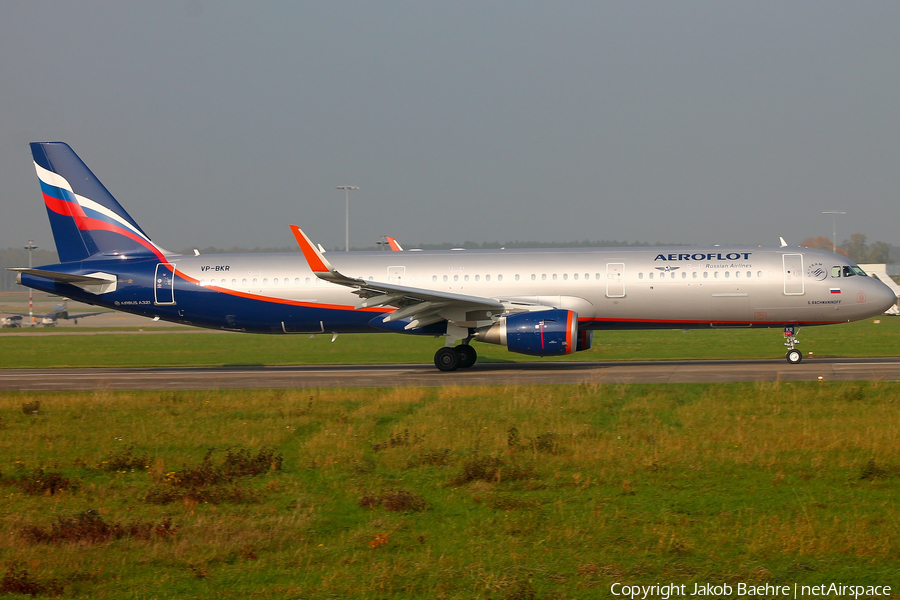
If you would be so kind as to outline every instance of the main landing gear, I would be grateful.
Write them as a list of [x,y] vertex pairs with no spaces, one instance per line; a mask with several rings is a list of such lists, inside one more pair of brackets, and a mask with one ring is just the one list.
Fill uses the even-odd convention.
[[477,353],[475,349],[466,343],[453,347],[444,346],[436,351],[434,358],[434,363],[437,368],[442,371],[454,371],[460,368],[468,368],[473,366],[477,360]]
[[784,329],[785,345],[788,349],[786,356],[787,361],[792,364],[797,364],[801,362],[803,356],[801,351],[797,350],[794,346],[798,344],[797,336],[799,333],[800,328],[793,326],[786,326]]

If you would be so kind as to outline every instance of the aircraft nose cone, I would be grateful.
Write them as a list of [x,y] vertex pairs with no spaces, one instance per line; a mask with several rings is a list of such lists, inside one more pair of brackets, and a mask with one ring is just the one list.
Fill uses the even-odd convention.
[[880,312],[884,312],[891,308],[899,300],[895,294],[888,286],[878,280],[871,296],[871,301],[881,308]]

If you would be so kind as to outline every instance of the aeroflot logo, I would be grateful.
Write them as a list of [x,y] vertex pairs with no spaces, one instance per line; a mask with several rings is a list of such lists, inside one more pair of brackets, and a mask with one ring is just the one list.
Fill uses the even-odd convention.
[[738,259],[748,260],[752,252],[742,253],[733,252],[728,254],[716,253],[700,253],[690,254],[686,253],[658,254],[654,260],[657,261],[661,260],[666,261],[681,261],[685,260],[700,261],[711,261],[740,260]]

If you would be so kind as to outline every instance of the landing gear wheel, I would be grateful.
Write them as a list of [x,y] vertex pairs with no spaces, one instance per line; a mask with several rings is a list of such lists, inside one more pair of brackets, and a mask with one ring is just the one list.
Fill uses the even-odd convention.
[[475,349],[469,345],[465,344],[461,344],[455,348],[455,349],[459,356],[459,368],[470,368],[477,362],[477,353]]
[[801,362],[803,355],[799,350],[795,349],[790,349],[786,354],[786,358],[789,363],[793,364],[797,364]]
[[460,366],[460,355],[455,348],[446,346],[437,350],[434,357],[434,363],[437,368],[442,371],[456,371]]

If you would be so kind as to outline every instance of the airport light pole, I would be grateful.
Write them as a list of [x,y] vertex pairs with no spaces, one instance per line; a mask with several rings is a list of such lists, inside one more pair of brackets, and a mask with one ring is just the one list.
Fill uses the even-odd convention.
[[349,252],[349,192],[352,190],[356,190],[361,189],[357,186],[349,186],[345,185],[343,186],[337,186],[336,189],[345,191],[345,200],[346,204],[345,219],[345,251]]
[[832,249],[833,253],[836,253],[836,215],[845,215],[847,211],[832,210],[827,211],[822,211],[822,214],[831,214],[833,218],[833,245]]
[[[28,251],[29,259],[29,269],[32,269],[32,251],[38,248],[34,243],[33,240],[29,240],[27,245],[23,248]],[[29,286],[29,315],[31,326],[34,326],[33,307],[33,290]]]

